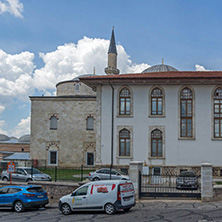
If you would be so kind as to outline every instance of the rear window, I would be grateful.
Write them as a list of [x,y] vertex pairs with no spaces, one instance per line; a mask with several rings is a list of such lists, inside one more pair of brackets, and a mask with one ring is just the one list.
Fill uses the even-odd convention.
[[194,172],[184,171],[178,176],[183,177],[196,177],[196,174]]
[[28,188],[27,191],[30,192],[35,193],[39,193],[44,191],[42,187],[31,187],[33,188]]

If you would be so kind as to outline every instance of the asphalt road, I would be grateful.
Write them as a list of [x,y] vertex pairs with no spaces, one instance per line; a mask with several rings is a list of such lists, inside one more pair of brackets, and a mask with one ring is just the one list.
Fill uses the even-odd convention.
[[160,200],[158,201],[150,200],[148,201],[142,201],[138,202],[136,206],[127,213],[121,211],[114,215],[107,215],[102,212],[77,212],[67,216],[62,215],[57,207],[53,207],[43,208],[39,210],[34,209],[28,210],[22,213],[16,213],[11,210],[0,209],[0,222],[21,222],[25,221],[42,222],[47,221],[49,222],[72,221],[101,222],[116,222],[114,221],[123,222],[190,222],[217,222],[222,221],[222,202],[218,202],[202,203],[201,201],[191,200],[181,200],[177,201],[173,200]]

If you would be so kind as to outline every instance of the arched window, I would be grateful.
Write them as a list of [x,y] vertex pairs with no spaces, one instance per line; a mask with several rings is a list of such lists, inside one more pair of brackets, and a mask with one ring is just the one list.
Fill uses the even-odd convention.
[[162,132],[160,130],[156,129],[151,132],[151,157],[162,157],[163,153],[162,150],[163,150],[162,146],[163,142],[162,141]]
[[119,98],[119,114],[122,115],[130,115],[131,103],[131,94],[129,89],[125,87],[120,91]]
[[222,138],[222,88],[217,88],[214,92],[214,103],[213,107],[214,113],[214,137],[217,138]]
[[161,89],[157,87],[153,89],[151,93],[151,115],[162,115],[163,113],[163,94]]
[[193,129],[192,131],[193,125],[192,127],[193,121],[193,94],[191,89],[187,87],[185,88],[183,88],[180,93],[180,136],[183,137],[192,137],[193,135]]
[[75,91],[78,92],[79,92],[79,83],[76,83],[75,86]]
[[94,130],[94,118],[92,116],[88,116],[90,117],[87,117],[86,125],[86,129],[89,130]]
[[130,131],[126,129],[124,129],[120,131],[119,134],[119,156],[130,156]]
[[57,117],[53,116],[51,116],[50,121],[50,130],[57,130]]

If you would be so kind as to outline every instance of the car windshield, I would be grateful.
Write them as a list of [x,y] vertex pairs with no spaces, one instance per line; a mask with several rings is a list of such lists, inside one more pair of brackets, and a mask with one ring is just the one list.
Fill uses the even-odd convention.
[[194,172],[184,171],[178,176],[181,177],[196,177],[196,174]]
[[30,169],[24,169],[26,170],[28,174],[32,174],[33,171],[33,174],[41,174],[43,173],[38,170],[39,169],[32,168],[34,169],[28,168]]

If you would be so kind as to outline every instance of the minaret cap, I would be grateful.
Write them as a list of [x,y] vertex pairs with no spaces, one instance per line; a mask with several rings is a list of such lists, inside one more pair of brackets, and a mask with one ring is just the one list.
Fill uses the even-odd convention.
[[115,40],[114,30],[114,26],[113,25],[112,32],[109,48],[108,53],[113,53],[117,54],[117,52]]

